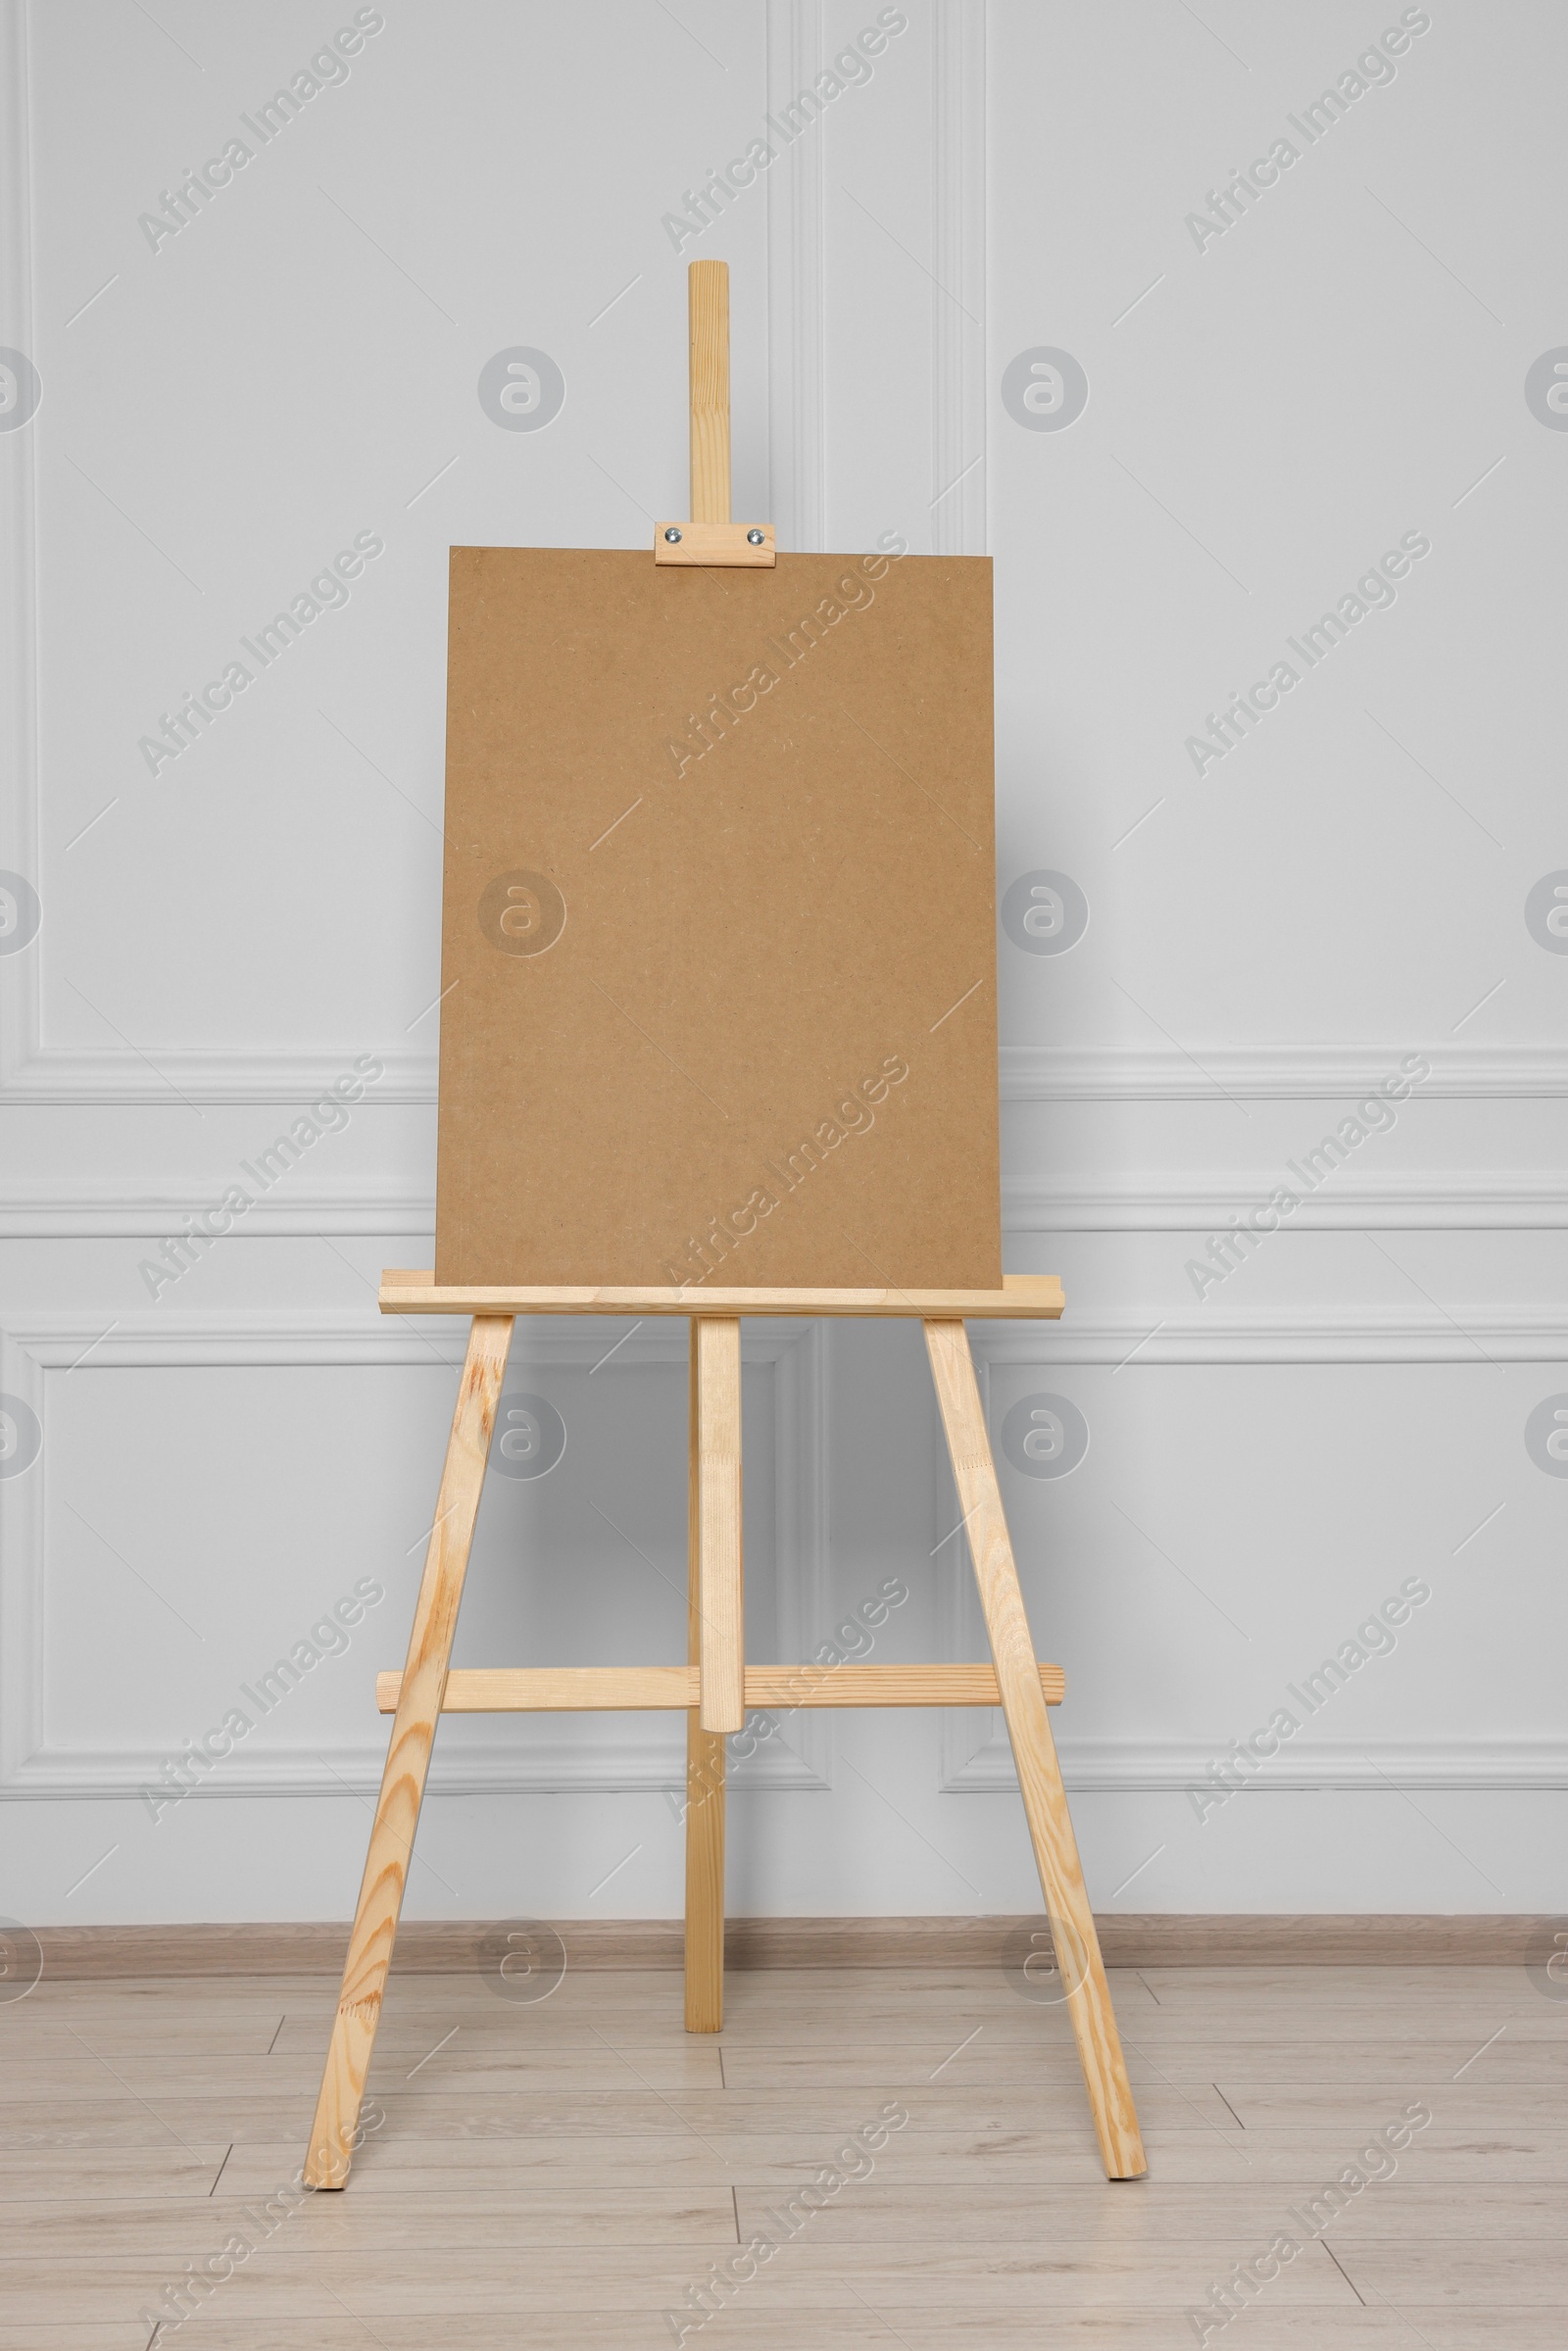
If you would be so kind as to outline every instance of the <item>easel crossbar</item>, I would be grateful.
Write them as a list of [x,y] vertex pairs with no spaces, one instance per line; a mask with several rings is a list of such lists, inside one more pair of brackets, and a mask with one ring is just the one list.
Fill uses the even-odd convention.
[[[452,1669],[441,1704],[444,1713],[544,1711],[690,1710],[700,1704],[700,1669],[696,1666],[627,1668]],[[933,1706],[994,1707],[1002,1703],[996,1668],[981,1664],[945,1664],[821,1667],[809,1665],[748,1666],[743,1676],[746,1708]],[[403,1683],[402,1673],[388,1670],[376,1678],[377,1706],[382,1713],[396,1712]],[[1038,1671],[1046,1703],[1058,1705],[1065,1695],[1065,1673],[1059,1665],[1040,1664]]]

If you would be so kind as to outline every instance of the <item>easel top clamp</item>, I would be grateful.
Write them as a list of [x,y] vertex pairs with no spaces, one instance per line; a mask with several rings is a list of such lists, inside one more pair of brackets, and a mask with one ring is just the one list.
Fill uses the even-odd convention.
[[[471,1316],[470,1335],[404,1672],[378,1677],[378,1703],[396,1715],[304,2176],[313,2188],[346,2185],[437,1720],[442,1712],[669,1707],[687,1711],[685,2024],[691,2032],[722,2028],[725,1736],[742,1729],[748,1704],[1002,1705],[1004,1715],[1102,2160],[1111,2180],[1140,2178],[1148,2168],[1047,1711],[1064,1692],[1060,1668],[1036,1663],[963,1319],[1057,1319],[1064,1309],[1060,1282],[1053,1276],[1005,1277],[1000,1290],[437,1286],[432,1272],[387,1271],[378,1296],[382,1312]],[[746,1315],[912,1317],[921,1320],[995,1664],[863,1667],[827,1674],[809,1667],[746,1667],[742,1580],[740,1318]],[[450,1670],[456,1621],[514,1318],[525,1314],[683,1315],[691,1324],[688,1665],[683,1668]],[[701,261],[689,269],[692,522],[657,525],[655,563],[758,567],[775,564],[772,528],[729,521],[728,266]]]

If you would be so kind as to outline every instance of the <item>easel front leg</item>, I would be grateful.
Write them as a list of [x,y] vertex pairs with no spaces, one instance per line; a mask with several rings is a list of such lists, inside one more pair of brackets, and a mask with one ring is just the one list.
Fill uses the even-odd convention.
[[1054,1945],[1104,2169],[1112,2180],[1140,2177],[1148,2167],[1052,1734],[1000,1492],[965,1326],[961,1321],[926,1320],[925,1337],[993,1653],[998,1682]]
[[513,1327],[511,1316],[474,1316],[471,1329],[345,1970],[304,2173],[305,2183],[318,2189],[344,2187],[390,1963],[438,1715],[444,1698],[454,1634]]
[[[739,1322],[694,1320],[690,1324],[688,1661],[701,1667],[702,1706],[688,1713],[686,1848],[685,2023],[688,2033],[718,2033],[723,2023],[725,1792],[725,1731],[739,1728],[745,1716],[742,1690],[739,1357]],[[716,1703],[735,1716],[712,1730],[703,1726]]]

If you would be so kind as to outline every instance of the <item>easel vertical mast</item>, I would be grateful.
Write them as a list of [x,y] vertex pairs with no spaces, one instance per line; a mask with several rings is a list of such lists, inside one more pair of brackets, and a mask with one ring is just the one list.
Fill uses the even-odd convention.
[[[725,1844],[725,1729],[739,1729],[743,1714],[722,1728],[705,1729],[714,1697],[704,1675],[705,1707],[688,1710],[687,1763],[685,1959],[685,2027],[689,2033],[716,2033],[722,2028]],[[728,265],[718,261],[697,261],[689,266],[690,519],[725,523],[730,520],[730,439]],[[732,1338],[738,1422],[739,1322],[706,1326],[695,1317],[691,1320],[688,1662],[695,1665],[714,1662],[714,1630],[705,1631],[705,1604],[716,1595],[704,1592],[705,1510],[703,1447],[706,1389],[716,1366],[713,1348]]]
[[689,266],[690,441],[690,479],[691,520],[701,522],[730,522],[729,265],[718,261],[696,261]]

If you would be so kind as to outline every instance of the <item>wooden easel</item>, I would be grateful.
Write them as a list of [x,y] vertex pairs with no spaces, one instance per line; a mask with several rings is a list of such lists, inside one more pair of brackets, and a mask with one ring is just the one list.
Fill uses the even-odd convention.
[[[1055,1277],[1006,1277],[1001,1291],[496,1288],[438,1289],[431,1272],[385,1273],[381,1311],[470,1315],[471,1329],[404,1671],[378,1677],[378,1702],[395,1720],[303,2178],[318,2190],[346,2184],[438,1717],[444,1711],[682,1709],[688,1714],[684,2020],[691,2033],[722,2029],[725,1737],[742,1729],[749,1708],[767,1705],[1001,1705],[1004,1713],[1052,1933],[1103,2165],[1109,2179],[1135,2179],[1147,2170],[1139,2128],[1047,1712],[1064,1693],[1061,1669],[1036,1662],[963,1318],[1059,1318],[1064,1300]],[[924,1333],[995,1665],[749,1667],[744,1660],[740,1319],[744,1315],[917,1316]],[[688,1664],[684,1667],[451,1670],[452,1643],[514,1317],[535,1314],[684,1315],[690,1323]],[[774,562],[771,530],[729,522],[728,266],[708,261],[690,265],[692,526],[659,525],[656,560],[752,566]]]

